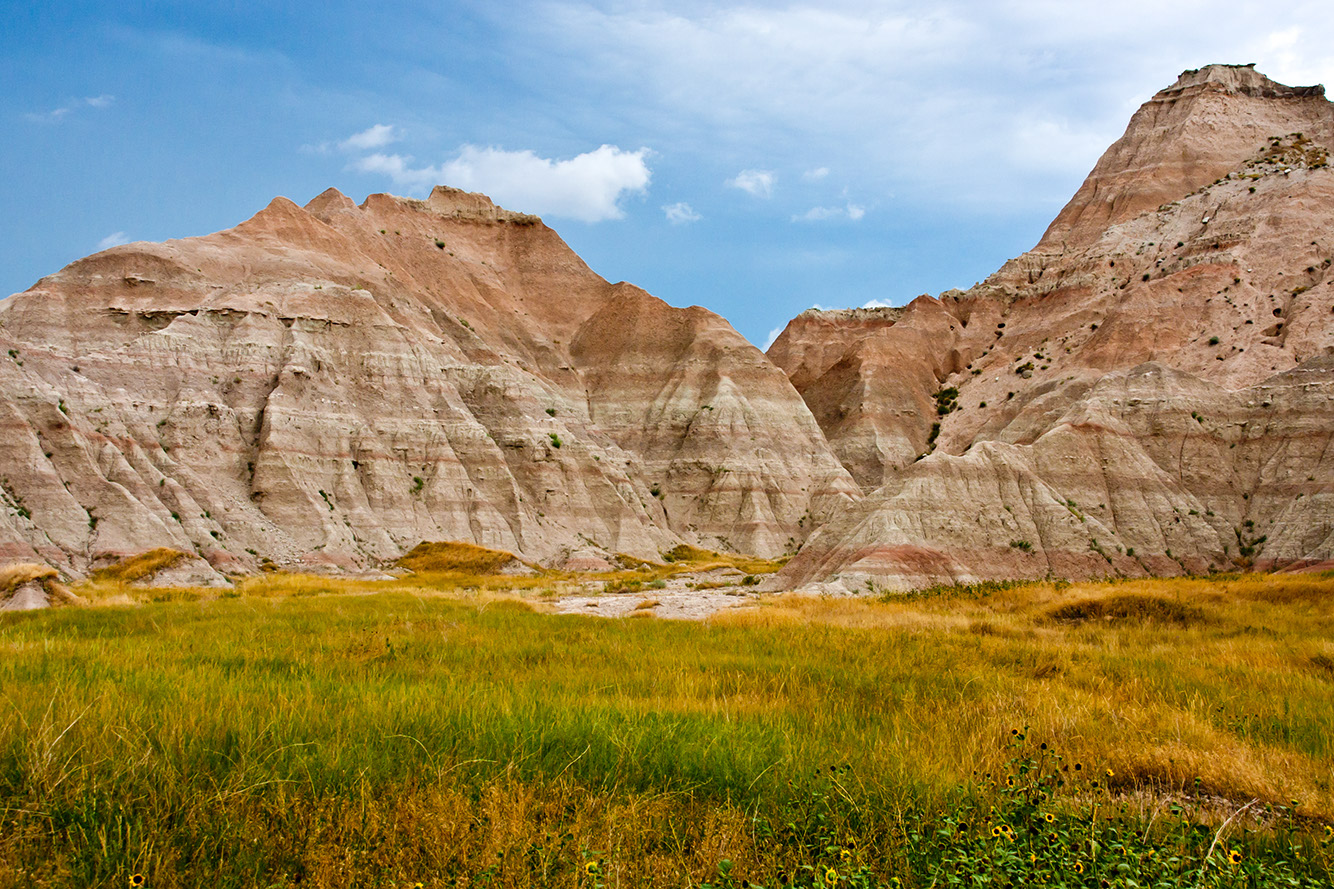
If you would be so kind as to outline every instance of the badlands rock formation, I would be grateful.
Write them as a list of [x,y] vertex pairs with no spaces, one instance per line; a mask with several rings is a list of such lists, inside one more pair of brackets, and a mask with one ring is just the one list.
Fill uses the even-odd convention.
[[680,542],[768,555],[801,550],[772,586],[864,590],[1003,577],[1165,574],[1247,565],[1302,566],[1334,559],[1334,172],[1334,110],[1319,87],[1287,88],[1242,65],[1189,70],[1141,109],[1036,246],[973,289],[920,298],[905,308],[803,313],[763,355],[706,309],[674,309],[634,287],[600,279],[540,220],[500,209],[484,197],[438,187],[426,202],[373,194],[361,206],[331,189],[301,208],[281,197],[237,228],[201,238],[117,247],[75,263],[0,305],[0,562],[42,561],[72,575],[160,546],[197,554],[221,573],[275,563],[354,570],[393,560],[423,541],[465,540],[549,564],[606,565],[618,551],[650,558]]
[[823,584],[830,589],[892,588],[985,578],[1165,574],[1247,565],[1307,565],[1334,558],[1334,174],[1326,162],[1334,141],[1334,110],[1320,87],[1285,88],[1246,66],[1212,66],[1187,73],[1144,105],[1036,246],[969,291],[919,298],[904,309],[807,312],[793,321],[768,351],[802,393],[835,450],[868,496],[815,534],[780,577],[779,585]]
[[75,263],[0,304],[0,562],[42,560],[74,575],[124,555],[163,546],[199,554],[220,571],[256,569],[261,562],[354,569],[397,557],[424,540],[466,540],[558,565],[569,553],[628,553],[650,558],[680,542],[773,555],[796,549],[811,529],[859,493],[786,376],[719,317],[701,308],[675,309],[635,288],[597,277],[539,218],[502,211],[483,196],[438,187],[426,202],[373,194],[361,205],[330,189],[302,208],[282,197],[236,228],[205,237],[116,247]]

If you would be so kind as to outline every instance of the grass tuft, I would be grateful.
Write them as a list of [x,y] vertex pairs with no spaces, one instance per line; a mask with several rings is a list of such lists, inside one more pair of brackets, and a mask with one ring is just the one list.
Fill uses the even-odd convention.
[[1205,614],[1200,608],[1187,605],[1162,597],[1130,594],[1126,595],[1114,595],[1098,599],[1087,599],[1057,606],[1047,613],[1046,618],[1051,622],[1076,624],[1094,621],[1153,622],[1176,625],[1181,627],[1199,624],[1205,620]]
[[94,571],[90,578],[95,581],[118,583],[132,583],[153,577],[158,573],[175,565],[186,557],[186,553],[168,548],[157,548],[140,554],[122,559],[114,564]]
[[39,582],[49,580],[53,580],[58,577],[58,572],[53,568],[46,565],[27,563],[18,563],[0,568],[0,597],[5,597],[18,590],[18,588],[32,582]]
[[488,548],[469,543],[450,541],[440,542],[422,542],[398,560],[395,564],[418,573],[433,572],[451,572],[476,575],[488,575],[497,573],[505,566],[518,560],[513,553]]

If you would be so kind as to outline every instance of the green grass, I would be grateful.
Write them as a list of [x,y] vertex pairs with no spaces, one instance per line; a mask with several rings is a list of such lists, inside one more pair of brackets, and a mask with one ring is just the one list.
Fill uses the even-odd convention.
[[[1238,578],[1223,581],[1003,585],[894,601],[781,599],[702,624],[549,616],[537,601],[392,584],[259,577],[234,597],[0,616],[0,886],[118,885],[140,872],[151,886],[720,885],[907,885],[1037,884],[1090,886],[1327,885],[1330,875],[1324,825],[1334,812],[1334,578]],[[1248,815],[1226,826],[1207,863],[1204,857],[1224,820],[1255,798]],[[1075,603],[1079,620],[1055,617]]]

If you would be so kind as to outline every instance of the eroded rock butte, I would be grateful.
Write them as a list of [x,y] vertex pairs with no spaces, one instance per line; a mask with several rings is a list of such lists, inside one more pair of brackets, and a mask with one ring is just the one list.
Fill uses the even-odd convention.
[[352,571],[395,559],[423,540],[468,540],[550,565],[603,565],[617,551],[650,558],[679,543],[772,556],[801,549],[770,587],[860,591],[1007,577],[1167,574],[1243,565],[1312,567],[1334,557],[1334,171],[1334,109],[1319,87],[1286,88],[1244,65],[1191,70],[1144,105],[1036,246],[972,289],[919,298],[904,308],[803,312],[764,355],[708,310],[673,308],[633,286],[600,279],[542,221],[441,186],[425,202],[374,194],[360,205],[331,189],[301,208],[283,197],[235,228],[202,238],[125,245],[82,259],[0,305],[0,562],[46,562],[75,577],[111,560],[162,546],[200,555],[218,572],[257,570],[263,563]]

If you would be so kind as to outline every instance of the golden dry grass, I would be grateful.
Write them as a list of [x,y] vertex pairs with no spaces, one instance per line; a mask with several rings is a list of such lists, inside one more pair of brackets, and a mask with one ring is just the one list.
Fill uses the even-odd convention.
[[[1198,778],[1201,790],[1230,800],[1299,801],[1311,817],[1334,818],[1334,716],[1327,712],[1334,675],[1334,577],[1327,575],[1244,575],[1210,578],[1078,583],[1033,583],[992,590],[983,595],[827,599],[788,595],[714,616],[714,624],[739,628],[821,627],[934,642],[936,668],[997,689],[986,710],[971,715],[994,732],[1008,725],[1032,725],[1034,736],[1063,738],[1069,755],[1112,768],[1122,785],[1191,790]],[[970,731],[939,734],[932,759],[964,759],[975,735]]]
[[421,543],[395,562],[400,566],[418,573],[435,572],[449,572],[482,576],[496,573],[508,563],[520,561],[510,552],[492,549],[468,543],[451,541]]
[[186,553],[168,548],[157,548],[140,554],[122,559],[114,564],[94,571],[89,578],[95,582],[124,583],[132,583],[152,577],[161,571],[174,566],[186,557]]
[[[984,820],[1012,756],[1005,743],[1017,727],[1111,789],[1073,780],[1057,804],[1063,813],[1125,805],[1133,832],[1163,815],[1164,800],[1201,804],[1215,827],[1250,799],[1296,806],[1300,820],[1334,817],[1334,577],[1269,576],[1079,584],[1044,583],[873,599],[774,597],[756,607],[723,611],[704,624],[547,616],[533,611],[564,579],[430,574],[380,582],[273,574],[246,580],[221,598],[0,619],[0,693],[14,705],[0,716],[0,782],[13,818],[0,844],[0,884],[112,884],[141,869],[160,887],[230,881],[238,885],[436,885],[590,885],[583,865],[598,860],[607,885],[695,885],[715,881],[724,858],[752,881],[773,886],[815,850],[855,839],[882,876],[902,867],[902,819],[959,811]],[[70,825],[53,832],[45,815],[54,810]],[[1052,621],[1072,605],[1083,620]]]
[[56,607],[85,604],[81,598],[75,595],[59,580],[59,573],[48,565],[21,563],[8,566],[0,570],[0,599],[5,599],[17,592],[19,588],[29,583],[39,583],[43,590],[51,607]]
[[734,568],[749,574],[762,574],[778,572],[789,560],[789,556],[775,559],[763,559],[751,556],[713,552],[685,544],[681,544],[664,554],[664,561],[675,566],[683,566],[687,571],[701,572],[724,568]]
[[41,581],[58,578],[58,571],[46,565],[26,563],[17,563],[0,568],[0,597],[7,596],[25,584],[35,581]]

